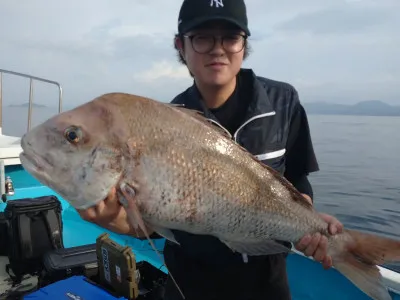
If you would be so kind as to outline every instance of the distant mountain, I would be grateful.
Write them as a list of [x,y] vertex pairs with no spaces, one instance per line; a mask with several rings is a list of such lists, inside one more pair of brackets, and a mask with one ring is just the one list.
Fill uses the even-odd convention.
[[310,114],[337,115],[351,115],[374,116],[400,116],[400,106],[393,106],[381,101],[371,100],[373,101],[363,101],[353,105],[335,104],[323,102],[308,102],[303,103],[305,110]]
[[[25,103],[21,104],[13,104],[6,106],[9,107],[29,107],[29,103]],[[47,106],[40,104],[38,104],[32,103],[32,107],[37,108],[47,108]]]

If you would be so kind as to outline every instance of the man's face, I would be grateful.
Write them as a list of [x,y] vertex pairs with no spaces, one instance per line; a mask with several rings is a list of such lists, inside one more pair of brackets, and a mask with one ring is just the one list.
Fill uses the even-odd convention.
[[186,61],[187,66],[197,81],[205,85],[218,86],[224,85],[232,81],[239,71],[243,62],[244,52],[244,32],[229,25],[223,22],[213,22],[202,26],[185,34],[184,41],[184,48],[183,55]]

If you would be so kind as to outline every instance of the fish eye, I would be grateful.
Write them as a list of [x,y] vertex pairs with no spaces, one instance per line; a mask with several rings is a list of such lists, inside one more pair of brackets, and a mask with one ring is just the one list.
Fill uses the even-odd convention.
[[75,126],[70,126],[72,127],[67,128],[64,133],[65,138],[70,142],[75,144],[79,142],[81,138],[82,134],[81,129]]

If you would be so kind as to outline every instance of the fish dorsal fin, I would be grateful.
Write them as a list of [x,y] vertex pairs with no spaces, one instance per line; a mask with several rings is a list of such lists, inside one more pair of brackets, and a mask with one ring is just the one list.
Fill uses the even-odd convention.
[[204,113],[198,110],[187,108],[180,104],[167,104],[173,108],[187,114],[192,117],[201,122],[207,125],[211,128],[217,131],[217,132],[230,139],[232,138],[231,134],[225,129],[215,121],[206,117],[205,117]]

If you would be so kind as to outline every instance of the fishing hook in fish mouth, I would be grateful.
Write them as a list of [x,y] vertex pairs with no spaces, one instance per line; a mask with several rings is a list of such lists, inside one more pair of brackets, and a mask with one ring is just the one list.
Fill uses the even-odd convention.
[[[118,199],[121,205],[126,209],[126,210],[128,214],[129,204],[129,200],[126,196],[133,200],[136,195],[136,191],[129,185],[124,182],[123,181],[120,185],[120,191]],[[129,216],[130,221],[136,232],[137,234],[137,228],[138,230],[139,226],[138,220],[133,219],[133,216]]]
[[[128,196],[132,197],[132,198],[136,196],[136,191],[131,187],[125,183],[124,182],[120,184],[120,189],[125,191],[130,195]],[[122,193],[121,197],[119,197],[119,201],[121,205],[125,207],[125,208],[129,206],[128,201]]]

